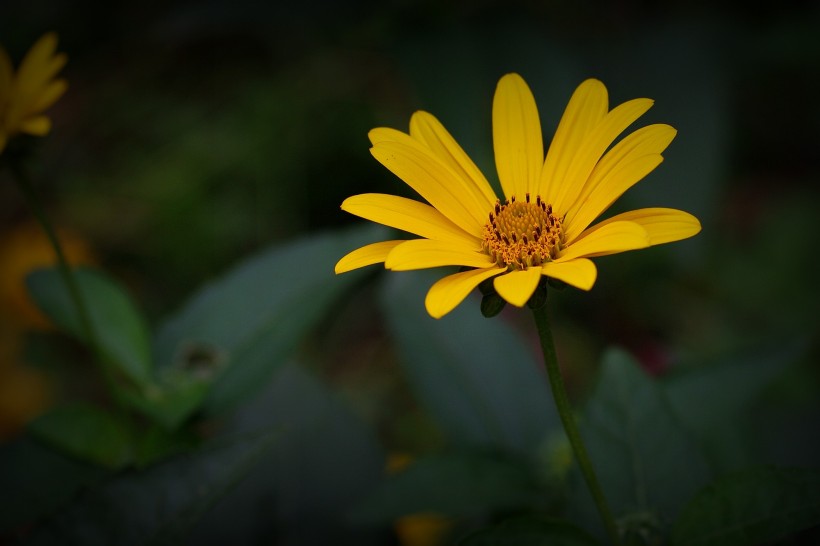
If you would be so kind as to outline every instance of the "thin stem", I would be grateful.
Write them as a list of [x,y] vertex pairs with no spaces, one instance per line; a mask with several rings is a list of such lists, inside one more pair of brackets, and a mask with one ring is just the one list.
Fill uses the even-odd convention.
[[11,170],[32,212],[44,231],[55,253],[60,274],[68,290],[72,302],[75,307],[84,336],[97,357],[100,357],[100,347],[96,333],[91,321],[89,312],[75,277],[67,261],[61,245],[54,229],[37,197],[29,180],[19,165],[12,163]]
[[582,439],[573,417],[571,408],[559,367],[548,316],[546,305],[541,305],[533,310],[544,358],[546,368],[556,406],[566,433],[578,463],[605,527],[610,540],[615,545],[620,544],[616,525],[596,476]]

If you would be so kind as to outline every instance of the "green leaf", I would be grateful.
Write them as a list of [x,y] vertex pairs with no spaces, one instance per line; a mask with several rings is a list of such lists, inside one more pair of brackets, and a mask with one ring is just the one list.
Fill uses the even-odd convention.
[[139,392],[129,391],[124,391],[120,393],[125,401],[151,419],[169,431],[176,430],[194,413],[200,408],[207,394],[212,382],[211,378],[196,375],[185,370],[173,369],[166,369],[161,371],[157,382]]
[[66,455],[28,437],[25,437],[17,441],[0,446],[0,507],[0,537],[15,529],[29,528],[36,520],[66,504],[82,490],[102,480],[111,471],[95,464],[90,464]]
[[145,468],[152,464],[178,454],[192,451],[202,442],[195,431],[190,428],[172,431],[157,425],[153,425],[140,432],[135,439],[135,465],[139,468]]
[[27,544],[37,545],[74,543],[91,546],[116,544],[120,545],[179,544],[196,521],[210,508],[242,480],[273,444],[278,434],[277,430],[220,439],[196,453],[180,456],[142,471],[124,473],[87,493],[33,531]]
[[[582,435],[605,496],[616,518],[642,513],[654,514],[662,525],[673,520],[683,503],[690,499],[694,492],[711,478],[709,469],[699,448],[679,422],[660,386],[641,371],[632,357],[623,351],[612,349],[605,353],[596,387],[587,404],[580,426]],[[599,525],[599,518],[584,485],[578,480],[575,509],[579,510],[583,520],[591,525]]]
[[820,471],[813,469],[785,468],[767,466],[753,468],[723,476],[701,490],[685,508],[673,527],[672,544],[683,546],[753,546],[771,542],[816,525],[820,525]]
[[787,343],[779,341],[776,345],[767,344],[712,362],[690,367],[681,373],[670,376],[663,381],[663,387],[674,411],[686,428],[694,433],[708,452],[711,462],[717,471],[726,471],[748,465],[754,460],[749,447],[749,436],[754,432],[745,416],[752,404],[772,381],[779,376],[805,352],[807,344],[802,341]]
[[403,369],[419,400],[434,417],[453,442],[460,445],[502,447],[514,452],[531,453],[541,444],[550,432],[559,426],[553,400],[546,381],[542,363],[535,358],[532,343],[521,336],[501,317],[489,319],[482,317],[477,298],[469,298],[451,313],[438,320],[431,318],[424,308],[425,293],[431,284],[445,273],[438,271],[432,274],[420,272],[391,274],[382,292],[382,301],[391,334],[398,344]]
[[131,432],[128,424],[111,412],[88,403],[77,402],[54,408],[30,423],[28,429],[32,436],[68,454],[83,460],[114,469],[122,468],[131,462],[133,457],[133,446]]
[[552,518],[520,517],[504,521],[496,526],[473,533],[460,540],[457,546],[595,546],[601,544],[583,530],[566,521]]
[[251,434],[260,429],[274,428],[282,432],[269,453],[234,493],[222,500],[209,516],[200,522],[191,537],[189,544],[255,544],[262,536],[277,544],[373,544],[364,540],[370,531],[360,528],[353,528],[343,520],[343,515],[377,484],[384,474],[385,458],[383,450],[371,430],[323,383],[296,363],[290,362],[278,369],[267,388],[253,400],[239,408],[223,426],[234,433]]
[[[150,336],[145,322],[125,290],[116,281],[99,271],[81,268],[73,270],[73,275],[88,309],[90,319],[99,343],[99,348],[108,365],[113,366],[140,387],[151,382],[152,364],[150,352]],[[57,325],[85,343],[90,344],[72,299],[58,269],[41,269],[28,275],[26,281],[28,289],[37,306]]]
[[220,356],[201,372],[215,377],[205,404],[205,410],[210,413],[219,413],[241,401],[260,388],[314,324],[329,312],[332,303],[365,273],[360,271],[334,276],[334,265],[346,252],[377,239],[385,232],[367,225],[366,228],[307,237],[287,245],[277,245],[244,262],[221,278],[204,287],[173,317],[160,329],[155,346],[156,359],[162,366],[185,367],[189,354],[204,351]]
[[447,516],[464,517],[483,515],[502,510],[528,508],[543,501],[545,493],[537,487],[537,481],[524,463],[487,455],[473,454],[451,454],[425,457],[420,459],[401,471],[387,478],[350,513],[354,521],[371,524],[385,524],[405,515],[430,512]]

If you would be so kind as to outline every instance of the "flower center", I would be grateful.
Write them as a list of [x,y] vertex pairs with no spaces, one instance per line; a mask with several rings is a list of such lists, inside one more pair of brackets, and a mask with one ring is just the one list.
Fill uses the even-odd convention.
[[546,203],[538,195],[533,203],[527,193],[525,202],[517,202],[514,195],[504,205],[497,201],[494,210],[489,213],[489,221],[485,226],[482,247],[496,262],[500,266],[506,266],[512,269],[525,269],[531,266],[538,266],[555,258],[562,247],[564,239],[560,218],[553,214],[552,206]]

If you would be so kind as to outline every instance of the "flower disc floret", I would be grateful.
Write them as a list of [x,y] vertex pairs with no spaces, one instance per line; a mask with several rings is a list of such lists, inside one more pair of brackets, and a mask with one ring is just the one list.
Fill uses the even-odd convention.
[[517,201],[514,195],[504,204],[497,201],[494,210],[489,213],[489,220],[484,227],[482,247],[495,261],[497,265],[514,269],[523,269],[534,266],[539,266],[556,258],[564,242],[561,220],[553,212],[552,206],[544,202],[538,195],[533,203],[528,193],[523,201]]

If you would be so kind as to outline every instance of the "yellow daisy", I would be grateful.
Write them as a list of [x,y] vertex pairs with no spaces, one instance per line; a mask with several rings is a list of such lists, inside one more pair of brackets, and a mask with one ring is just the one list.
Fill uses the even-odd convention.
[[67,89],[67,82],[62,79],[55,79],[56,73],[66,64],[67,56],[62,53],[56,53],[57,37],[55,33],[47,33],[36,42],[25,56],[15,74],[9,57],[4,49],[0,46],[0,153],[4,149],[7,142],[11,137],[19,133],[25,133],[37,136],[45,136],[51,129],[51,120],[42,113],[59,99]]
[[493,287],[506,302],[521,307],[530,299],[543,275],[589,291],[596,280],[597,270],[591,258],[689,238],[700,231],[700,222],[688,212],[664,208],[646,208],[619,214],[589,227],[614,201],[662,162],[662,154],[677,132],[666,124],[651,124],[635,131],[612,146],[617,137],[654,104],[651,99],[634,99],[609,110],[607,89],[598,79],[587,79],[574,91],[545,157],[538,111],[531,90],[518,74],[508,74],[500,79],[494,98],[492,115],[495,162],[505,199],[499,199],[482,173],[436,118],[420,110],[411,117],[409,134],[389,128],[375,128],[369,134],[372,155],[430,204],[386,194],[362,194],[345,199],[341,208],[351,214],[422,237],[417,239],[384,241],[364,246],[344,256],[334,267],[337,274],[383,261],[387,269],[397,271],[461,265],[463,271],[442,278],[430,288],[424,303],[430,315],[438,319],[452,310],[481,282],[494,277]]

